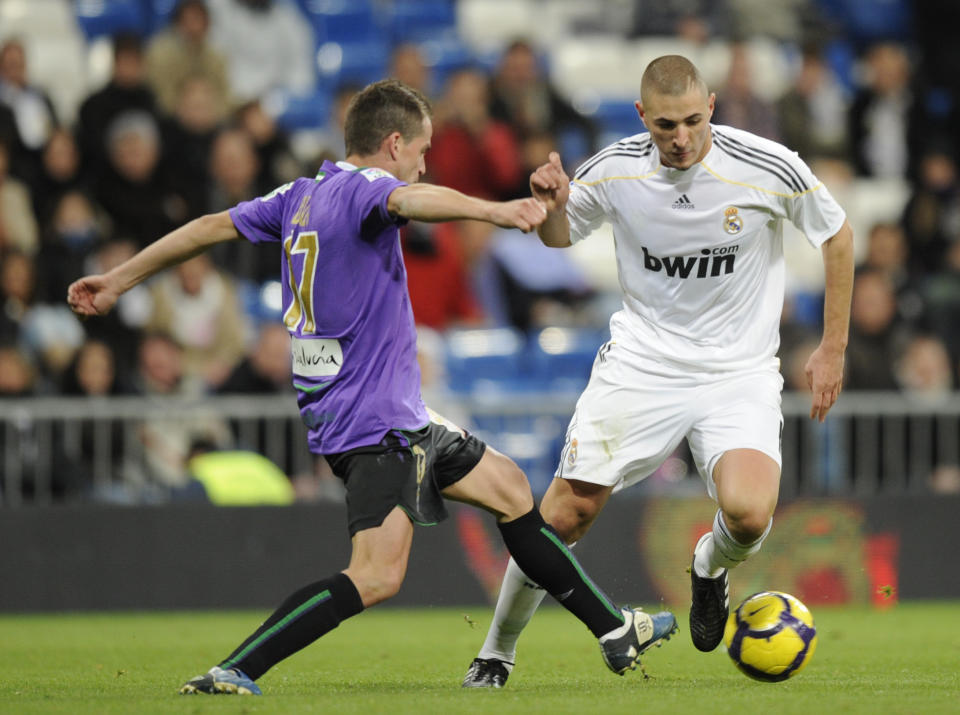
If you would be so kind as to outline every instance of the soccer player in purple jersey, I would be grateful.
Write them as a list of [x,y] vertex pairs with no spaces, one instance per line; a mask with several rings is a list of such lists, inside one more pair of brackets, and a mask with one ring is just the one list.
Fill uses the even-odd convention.
[[315,178],[301,178],[261,198],[195,220],[170,233],[108,273],[81,278],[68,289],[68,304],[82,317],[107,313],[121,294],[152,275],[226,240],[280,243],[284,322],[292,338],[294,384],[312,452],[324,456],[345,484],[352,552],[347,569],[297,590],[221,663],[186,683],[179,692],[261,694],[255,681],[276,663],[313,642],[351,616],[396,594],[404,577],[415,524],[433,524],[446,517],[443,498],[473,504],[494,514],[507,549],[522,568],[584,623],[598,639],[604,661],[618,675],[634,667],[642,652],[676,631],[675,617],[666,610],[651,616],[638,609],[618,608],[589,578],[537,510],[525,475],[511,460],[424,407],[415,352],[415,334],[397,228],[410,219],[433,222],[469,218],[530,232],[547,217],[543,204],[532,198],[499,203],[473,198],[447,188],[415,183],[424,172],[432,131],[430,105],[421,94],[393,79],[370,84],[350,103],[345,130],[347,161],[325,162]]

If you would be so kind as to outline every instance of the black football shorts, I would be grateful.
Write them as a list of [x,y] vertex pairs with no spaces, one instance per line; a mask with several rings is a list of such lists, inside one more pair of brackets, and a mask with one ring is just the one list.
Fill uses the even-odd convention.
[[332,470],[345,483],[350,537],[362,530],[379,526],[395,506],[400,506],[414,523],[421,525],[433,525],[448,517],[441,491],[460,480],[478,464],[486,448],[481,440],[432,413],[431,423],[417,431],[390,430],[378,444],[356,448],[340,453],[325,455]]

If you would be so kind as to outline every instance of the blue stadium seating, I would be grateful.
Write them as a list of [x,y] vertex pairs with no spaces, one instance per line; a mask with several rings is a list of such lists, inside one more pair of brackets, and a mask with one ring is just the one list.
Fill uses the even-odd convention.
[[300,5],[313,27],[318,44],[329,42],[348,43],[377,41],[384,42],[386,38],[381,18],[376,11],[375,3],[371,0],[301,0]]
[[450,0],[394,0],[385,7],[384,23],[394,43],[413,42],[430,39],[455,31],[456,17],[454,3]]
[[377,40],[361,40],[359,41],[327,42],[320,46],[317,53],[318,85],[328,90],[333,90],[347,82],[362,85],[381,79],[386,75],[389,62],[389,49],[384,43]]
[[303,95],[284,95],[279,98],[280,103],[277,121],[279,125],[288,130],[307,129],[320,129],[326,126],[329,119],[331,103],[329,92],[321,90],[312,93]]
[[532,335],[528,343],[526,364],[528,373],[532,382],[552,391],[564,391],[579,392],[586,386],[598,350],[608,337],[607,332],[594,329],[587,329],[548,327]]
[[447,373],[451,390],[469,392],[481,386],[509,391],[521,383],[524,376],[525,336],[519,331],[509,328],[467,329],[449,331],[447,335]]
[[75,11],[78,24],[85,36],[89,39],[117,34],[126,31],[141,33],[147,29],[147,20],[141,0],[76,0]]

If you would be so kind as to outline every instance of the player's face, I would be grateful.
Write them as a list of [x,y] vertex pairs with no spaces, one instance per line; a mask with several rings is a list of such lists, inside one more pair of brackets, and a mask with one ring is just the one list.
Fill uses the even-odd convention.
[[416,183],[426,170],[425,155],[429,149],[432,136],[432,121],[426,116],[423,120],[423,131],[408,142],[401,137],[399,152],[397,157],[398,169],[396,174],[397,178],[408,183]]
[[643,103],[637,102],[636,106],[641,117],[659,151],[662,165],[686,170],[702,159],[710,149],[710,133],[709,122],[714,109],[715,95],[706,93],[702,87],[694,86],[683,95],[667,95],[651,91]]

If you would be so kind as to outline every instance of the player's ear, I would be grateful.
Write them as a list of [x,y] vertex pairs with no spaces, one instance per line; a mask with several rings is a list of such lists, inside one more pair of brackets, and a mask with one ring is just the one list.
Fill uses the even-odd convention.
[[642,123],[646,126],[645,119],[644,120],[645,114],[644,109],[641,100],[636,100],[634,103],[635,108]]
[[715,107],[716,93],[710,93],[708,100],[708,104],[709,114],[708,118],[711,118],[713,115]]
[[403,140],[401,132],[396,131],[385,137],[383,146],[385,153],[389,156],[391,160],[397,160],[401,149]]

